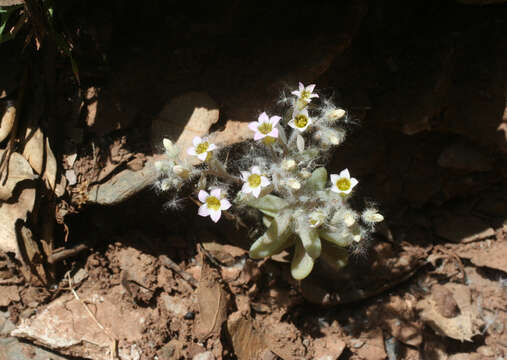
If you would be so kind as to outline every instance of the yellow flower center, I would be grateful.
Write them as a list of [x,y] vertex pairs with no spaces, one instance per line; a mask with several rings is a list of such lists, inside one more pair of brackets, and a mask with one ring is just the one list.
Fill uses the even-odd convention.
[[266,135],[272,131],[272,124],[265,122],[264,122],[258,126],[258,131],[263,134]]
[[294,124],[299,128],[304,128],[308,123],[308,118],[304,115],[300,114],[295,117]]
[[302,91],[301,95],[301,99],[305,101],[309,99],[311,95],[311,93],[307,90],[303,90],[305,91]]
[[220,205],[221,205],[220,201],[217,197],[213,196],[209,196],[206,200],[206,202],[208,209],[215,210],[215,211],[220,209]]
[[196,148],[196,150],[195,150],[197,154],[201,154],[205,152],[208,148],[209,147],[209,143],[207,141],[200,143]]
[[254,188],[259,186],[261,182],[261,176],[257,174],[251,174],[248,178],[248,182],[250,186],[250,187]]
[[265,145],[270,145],[274,143],[275,142],[275,138],[274,138],[270,136],[267,136],[262,139],[262,140]]
[[337,179],[336,185],[338,189],[342,191],[348,191],[351,185],[350,180],[346,178],[342,178],[338,180]]

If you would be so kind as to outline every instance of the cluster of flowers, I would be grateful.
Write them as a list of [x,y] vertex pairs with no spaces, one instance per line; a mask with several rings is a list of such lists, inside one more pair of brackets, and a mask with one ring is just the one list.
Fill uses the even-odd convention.
[[[157,165],[165,176],[159,182],[160,188],[166,190],[179,186],[184,181],[199,177],[197,184],[197,196],[200,203],[198,215],[211,218],[213,222],[218,222],[223,212],[231,209],[232,204],[227,197],[228,189],[241,188],[232,200],[239,213],[245,207],[259,209],[264,216],[263,222],[269,230],[251,246],[250,255],[255,258],[272,255],[292,245],[296,247],[291,274],[298,279],[306,277],[313,267],[314,260],[320,256],[337,265],[343,266],[346,255],[341,252],[337,253],[333,247],[345,247],[368,237],[376,223],[384,219],[374,207],[365,210],[361,215],[350,208],[347,201],[358,182],[347,169],[328,177],[326,169],[318,166],[331,147],[338,145],[345,139],[345,111],[335,107],[330,101],[322,101],[320,106],[313,106],[312,100],[319,98],[314,85],[305,86],[299,82],[299,89],[292,92],[292,96],[285,100],[290,106],[284,117],[262,113],[256,121],[249,123],[248,127],[253,133],[253,140],[245,145],[250,146],[240,160],[233,174],[214,152],[221,150],[207,138],[194,137],[193,146],[187,149],[187,154],[197,158],[202,165],[194,166],[178,158],[179,150],[170,140],[164,138],[164,146],[169,160]],[[209,178],[213,178],[214,186],[206,187]],[[284,124],[293,129],[289,137]],[[331,245],[322,245],[320,238],[325,239]]]

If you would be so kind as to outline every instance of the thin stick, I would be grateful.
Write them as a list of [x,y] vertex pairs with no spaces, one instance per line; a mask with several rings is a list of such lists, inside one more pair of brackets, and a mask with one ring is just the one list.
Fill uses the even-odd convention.
[[188,273],[184,271],[172,260],[168,257],[164,255],[160,255],[162,256],[159,256],[160,261],[163,265],[172,270],[175,272],[192,286],[192,287],[197,288],[198,284],[198,282]]
[[118,340],[105,328],[100,323],[95,316],[84,302],[80,298],[77,293],[74,289],[72,285],[72,280],[70,276],[70,272],[66,272],[66,276],[68,280],[70,290],[73,294],[76,299],[81,303],[87,312],[94,321],[99,328],[105,333],[107,337],[109,337],[112,342],[111,347],[111,359],[117,359],[118,357],[117,351],[118,345]]

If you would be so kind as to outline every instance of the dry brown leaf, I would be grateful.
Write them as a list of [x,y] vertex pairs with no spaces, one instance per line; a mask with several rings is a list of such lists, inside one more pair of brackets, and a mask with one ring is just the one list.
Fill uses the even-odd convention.
[[[21,182],[31,181],[35,179],[32,169],[26,160],[18,153],[12,153],[9,162],[8,177],[6,182],[7,183],[3,184],[4,177],[1,178],[0,187],[0,201],[6,201],[10,199],[14,195],[16,195],[12,193],[15,191],[16,186],[22,186]],[[1,158],[5,150],[0,150],[0,158]]]
[[42,174],[44,163],[44,136],[40,128],[27,128],[26,132],[25,139],[29,139],[26,142],[22,153],[25,158],[30,164],[34,171],[38,174]]
[[257,330],[253,319],[248,316],[245,316],[239,311],[230,315],[227,321],[227,328],[232,340],[233,349],[236,356],[240,360],[258,359],[262,353],[268,349],[263,339],[263,334]]
[[58,168],[57,162],[54,154],[49,143],[49,139],[46,138],[45,146],[46,160],[43,178],[46,183],[47,187],[52,190],[55,190],[56,184],[56,179]]
[[197,315],[195,325],[193,329],[195,336],[201,341],[210,337],[218,337],[221,331],[222,325],[226,319],[226,294],[220,283],[220,276],[217,270],[210,267],[205,258],[203,258],[203,264],[201,272],[201,276],[197,290],[197,297],[199,309],[199,314]]
[[8,106],[0,121],[0,142],[1,142],[6,139],[9,135],[13,127],[15,118],[16,110],[17,109],[13,106]]
[[438,333],[460,341],[472,341],[472,337],[478,333],[478,318],[477,309],[473,306],[472,302],[470,289],[466,285],[452,283],[448,283],[443,286],[451,292],[459,308],[459,315],[452,318],[448,318],[441,314],[439,307],[434,298],[430,295],[419,302],[417,306],[421,312],[421,318]]

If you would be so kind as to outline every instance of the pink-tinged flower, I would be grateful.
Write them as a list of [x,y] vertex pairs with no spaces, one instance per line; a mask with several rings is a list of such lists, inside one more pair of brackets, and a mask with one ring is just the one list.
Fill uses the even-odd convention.
[[330,177],[332,185],[331,187],[331,191],[342,194],[349,194],[356,185],[358,184],[358,180],[354,178],[351,178],[348,169],[343,169],[339,175],[335,174],[331,174]]
[[211,152],[216,149],[216,145],[209,143],[207,138],[201,138],[197,135],[193,140],[193,146],[187,149],[187,153],[191,155],[196,156],[199,160],[203,161],[207,160],[211,156]]
[[247,194],[252,193],[254,197],[258,197],[261,192],[262,188],[267,187],[270,183],[269,179],[265,176],[261,174],[259,166],[253,166],[250,171],[241,171],[241,177],[244,182],[243,186],[241,191]]
[[308,112],[306,109],[302,109],[304,110],[295,113],[293,117],[289,122],[288,125],[293,128],[299,130],[300,132],[304,132],[311,124],[312,120],[309,116]]
[[199,201],[203,203],[199,208],[198,215],[205,217],[210,216],[212,220],[216,223],[220,219],[222,210],[226,210],[231,207],[231,203],[225,198],[221,198],[221,189],[215,188],[209,193],[203,190],[200,190],[198,196]]
[[296,96],[297,96],[298,100],[299,100],[306,105],[306,104],[310,103],[312,98],[318,98],[319,96],[318,94],[314,94],[313,91],[315,88],[315,84],[312,84],[305,87],[300,81],[299,83],[299,90],[292,91],[291,93]]
[[270,117],[264,112],[258,116],[258,121],[250,122],[248,126],[251,130],[255,132],[254,136],[254,140],[262,140],[267,143],[273,142],[278,136],[278,132],[277,125],[281,118],[280,116],[274,116]]

